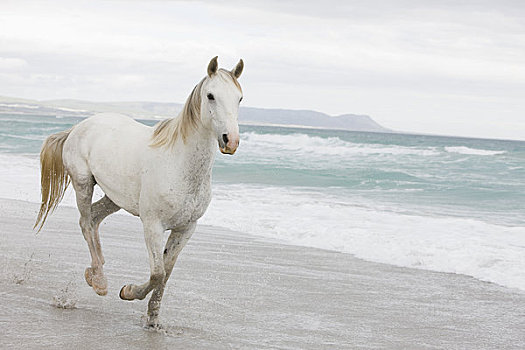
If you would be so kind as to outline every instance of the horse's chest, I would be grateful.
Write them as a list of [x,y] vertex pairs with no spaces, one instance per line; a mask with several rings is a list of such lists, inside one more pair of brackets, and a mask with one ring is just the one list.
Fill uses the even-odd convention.
[[170,198],[168,206],[170,209],[165,218],[168,228],[173,228],[186,225],[199,219],[205,212],[211,199],[211,191],[208,186],[204,186],[198,189],[200,190],[181,194]]

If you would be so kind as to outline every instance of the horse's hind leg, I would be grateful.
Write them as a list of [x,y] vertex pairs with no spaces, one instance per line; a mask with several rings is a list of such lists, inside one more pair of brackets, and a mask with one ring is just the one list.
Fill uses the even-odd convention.
[[107,295],[107,281],[103,273],[103,260],[99,257],[95,241],[95,226],[92,219],[92,200],[93,190],[95,182],[92,175],[87,176],[72,176],[72,181],[76,195],[77,206],[80,213],[80,218],[79,222],[81,229],[90,251],[92,261],[91,266],[86,269],[85,274],[86,281],[95,291],[99,295]]
[[91,205],[91,214],[94,230],[94,245],[98,256],[102,264],[106,263],[105,262],[101,247],[99,235],[99,226],[102,221],[109,215],[116,212],[120,209],[117,205],[106,196],[105,196],[99,200]]

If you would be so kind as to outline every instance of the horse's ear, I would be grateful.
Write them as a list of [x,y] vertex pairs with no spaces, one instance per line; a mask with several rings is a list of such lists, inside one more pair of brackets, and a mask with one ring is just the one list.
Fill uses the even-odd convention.
[[241,58],[240,60],[236,66],[231,72],[236,78],[239,78],[243,70],[244,66],[243,60]]
[[210,77],[217,72],[218,66],[218,56],[213,57],[209,63],[207,70],[208,76]]

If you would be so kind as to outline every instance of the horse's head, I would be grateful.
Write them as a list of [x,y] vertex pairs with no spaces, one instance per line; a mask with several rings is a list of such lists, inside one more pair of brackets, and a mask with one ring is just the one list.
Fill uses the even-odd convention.
[[233,70],[218,69],[217,57],[214,57],[210,62],[207,69],[208,77],[204,80],[201,92],[201,118],[203,118],[203,122],[208,122],[211,127],[212,131],[217,138],[220,151],[224,154],[234,154],[239,144],[239,134],[238,117],[239,105],[242,99],[242,90],[240,85],[237,80],[240,76],[243,70],[244,65],[241,59]]

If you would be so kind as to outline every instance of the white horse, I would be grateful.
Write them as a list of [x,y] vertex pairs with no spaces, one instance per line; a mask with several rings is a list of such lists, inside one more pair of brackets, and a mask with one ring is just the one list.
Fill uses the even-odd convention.
[[[98,228],[103,219],[121,208],[138,217],[142,220],[151,269],[149,281],[141,285],[129,284],[122,287],[119,297],[125,300],[144,299],[153,290],[148,306],[148,326],[157,326],[160,305],[164,289],[178,255],[195,230],[197,220],[203,215],[211,199],[211,175],[217,141],[221,153],[234,155],[239,143],[238,110],[242,95],[242,90],[237,80],[243,71],[242,59],[232,71],[218,69],[217,56],[209,62],[206,76],[195,86],[178,117],[162,121],[153,127],[149,127],[123,115],[108,113],[98,114],[84,120],[69,130],[50,135],[44,143],[40,154],[41,170],[42,201],[35,227],[41,229],[49,213],[53,211],[61,200],[68,185],[72,182],[80,215],[80,226],[91,255],[91,266],[85,270],[85,281],[100,295],[107,295],[107,281],[103,271],[104,258],[101,249]],[[95,183],[103,190],[105,196],[97,202],[91,203]],[[166,230],[172,231],[163,247],[163,235]]]

